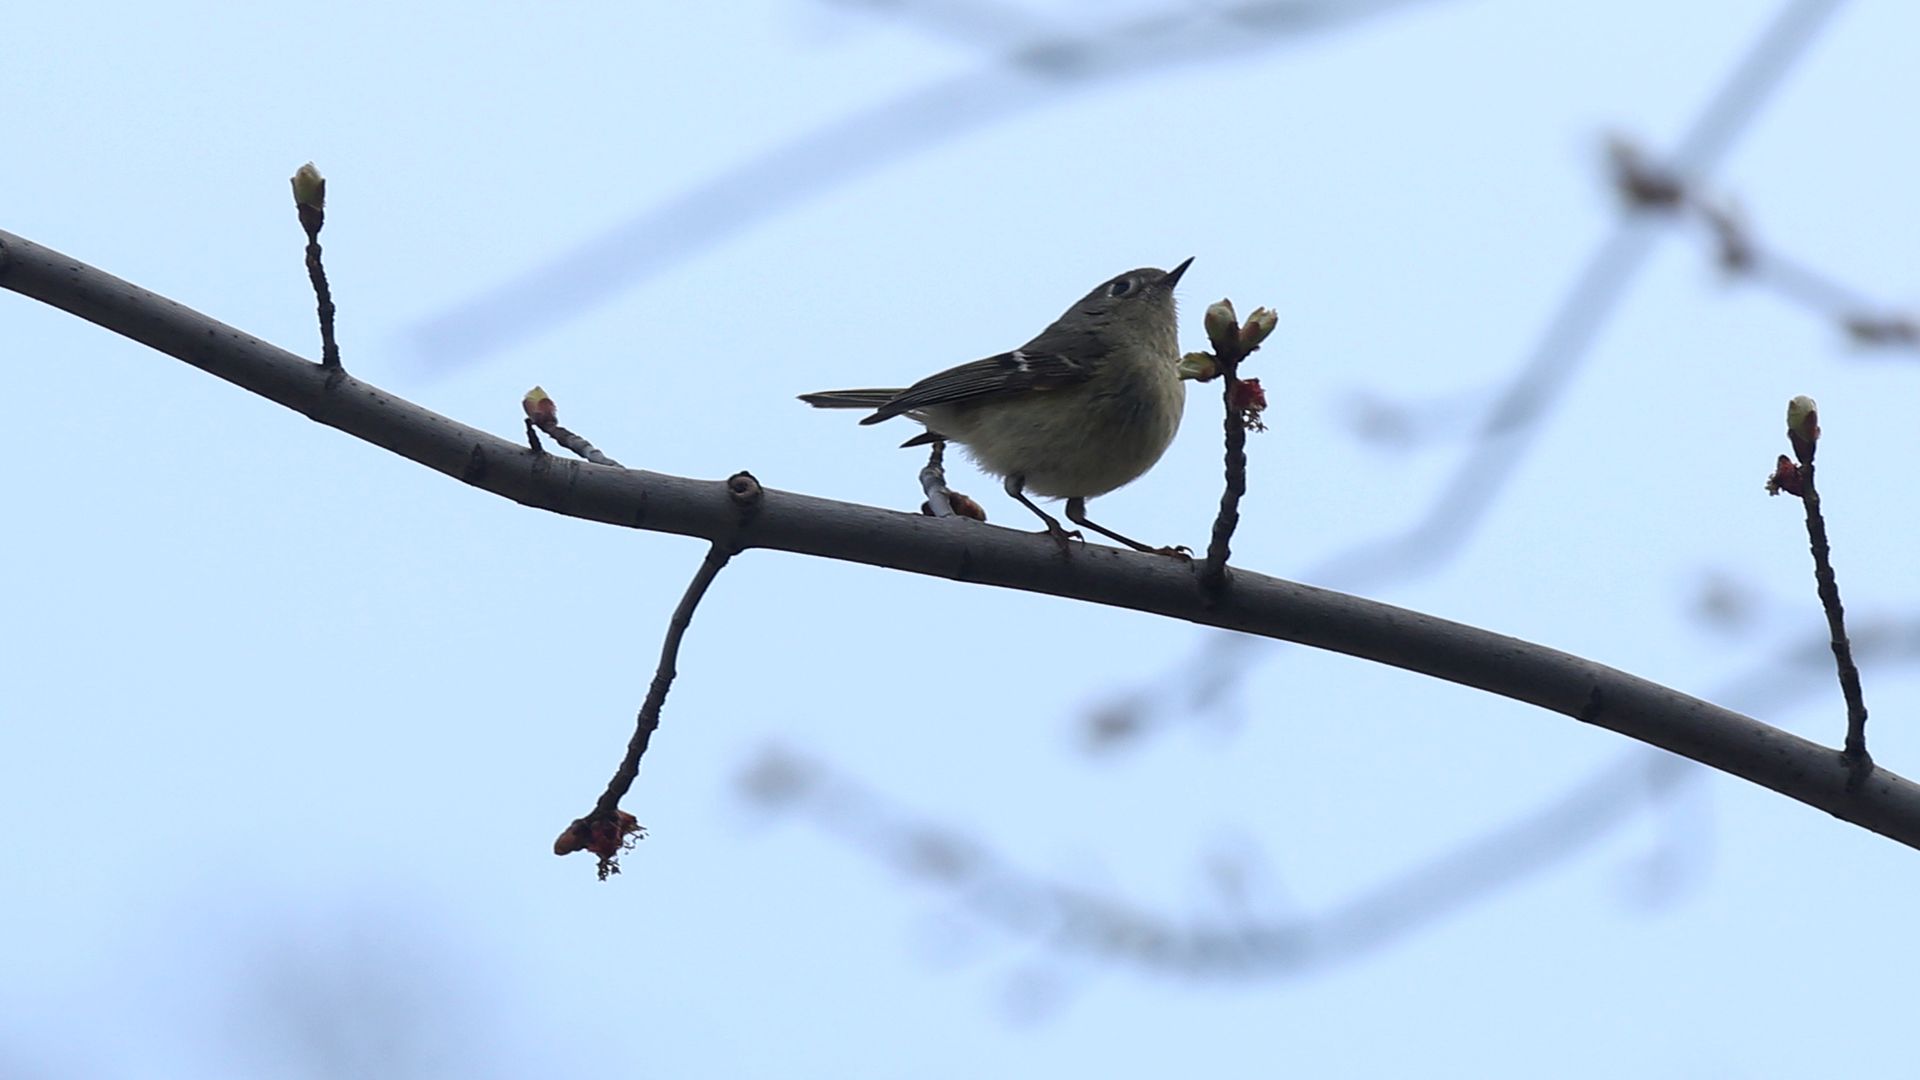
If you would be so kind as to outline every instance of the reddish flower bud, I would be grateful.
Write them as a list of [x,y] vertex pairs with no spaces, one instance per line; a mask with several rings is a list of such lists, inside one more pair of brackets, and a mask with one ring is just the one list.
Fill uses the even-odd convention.
[[1267,406],[1266,396],[1258,379],[1246,379],[1238,382],[1234,387],[1231,399],[1231,406],[1240,413],[1245,424],[1251,431],[1266,431],[1266,426],[1260,417]]
[[1777,495],[1783,492],[1796,496],[1802,496],[1804,491],[1799,470],[1793,460],[1784,455],[1780,455],[1777,460],[1775,472],[1766,481],[1766,490],[1770,496]]
[[529,391],[523,399],[523,412],[537,424],[549,424],[557,421],[557,404],[537,385]]

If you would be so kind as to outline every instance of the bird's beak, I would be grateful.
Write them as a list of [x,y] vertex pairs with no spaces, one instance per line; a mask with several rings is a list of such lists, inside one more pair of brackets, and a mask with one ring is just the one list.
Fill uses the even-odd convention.
[[1165,275],[1161,284],[1166,288],[1170,290],[1175,287],[1181,277],[1193,261],[1192,256],[1180,263]]

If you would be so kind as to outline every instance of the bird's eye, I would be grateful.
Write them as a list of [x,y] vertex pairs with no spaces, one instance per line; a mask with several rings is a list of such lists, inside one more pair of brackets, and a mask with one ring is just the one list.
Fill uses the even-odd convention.
[[1127,277],[1115,280],[1108,285],[1107,290],[1110,297],[1120,297],[1129,293],[1133,288],[1133,281]]

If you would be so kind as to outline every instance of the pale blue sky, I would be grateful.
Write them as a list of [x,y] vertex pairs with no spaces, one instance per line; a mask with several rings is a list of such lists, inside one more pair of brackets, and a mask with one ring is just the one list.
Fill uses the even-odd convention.
[[[1486,695],[1323,653],[1260,650],[1230,711],[1090,759],[1076,735],[1086,710],[1217,645],[1169,621],[780,554],[749,552],[724,573],[701,610],[631,808],[653,831],[609,885],[547,849],[612,771],[699,544],[548,516],[475,492],[12,293],[0,305],[15,398],[0,761],[0,1076],[383,1076],[1793,1076],[1909,1065],[1920,855],[1748,784],[1695,772],[1674,797],[1516,886],[1352,961],[1309,973],[1173,977],[1002,932],[803,813],[769,815],[742,798],[739,777],[771,745],[808,757],[905,819],[956,831],[1022,870],[1186,923],[1230,913],[1206,869],[1228,852],[1253,861],[1247,906],[1274,922],[1328,910],[1553,799],[1634,750],[1625,739]],[[286,176],[312,158],[331,181],[326,247],[350,370],[452,417],[512,436],[529,385],[554,393],[565,420],[629,465],[717,479],[746,467],[771,486],[908,509],[918,502],[906,433],[803,408],[798,391],[901,380],[1019,343],[1106,274],[1197,256],[1182,286],[1189,348],[1208,300],[1275,306],[1282,326],[1256,362],[1273,402],[1236,551],[1247,567],[1312,580],[1336,555],[1415,521],[1467,450],[1458,438],[1391,449],[1355,436],[1353,398],[1450,408],[1458,426],[1518,363],[1577,267],[1616,222],[1597,148],[1607,130],[1670,142],[1778,5],[1433,0],[1356,26],[1082,87],[987,70],[991,49],[858,4],[12,5],[2,14],[0,224],[304,354],[319,351]],[[1480,528],[1438,569],[1366,586],[1368,595],[1578,652],[1834,742],[1843,713],[1829,672],[1769,671],[1775,656],[1821,632],[1798,507],[1762,494],[1789,396],[1814,394],[1826,427],[1821,474],[1842,588],[1857,629],[1915,618],[1915,355],[1863,353],[1810,313],[1721,278],[1693,229],[1671,229]],[[1909,136],[1920,9],[1898,0],[1851,0],[1719,170],[1763,239],[1890,302],[1914,303],[1920,157]],[[743,186],[739,227],[568,318],[479,355],[424,354],[422,326],[804,134],[949,81],[980,95],[964,129],[809,194],[776,166]],[[1098,520],[1138,537],[1200,545],[1218,495],[1217,406],[1196,393],[1180,441],[1150,476],[1096,504]],[[1920,773],[1910,662],[1865,665],[1875,756]],[[1035,0],[1037,20],[1072,30],[1157,9]],[[1696,614],[1710,576],[1755,600],[1745,625],[1715,630]],[[1027,525],[993,481],[953,470],[999,524]],[[1665,850],[1683,869],[1649,900],[1645,865]]]

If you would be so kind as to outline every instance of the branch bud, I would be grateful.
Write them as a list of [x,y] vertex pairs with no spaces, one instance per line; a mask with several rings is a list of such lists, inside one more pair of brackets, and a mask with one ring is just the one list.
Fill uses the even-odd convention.
[[557,421],[557,405],[541,387],[537,386],[527,392],[522,403],[525,414],[538,425]]
[[1775,472],[1768,478],[1765,486],[1769,496],[1777,496],[1783,492],[1796,496],[1802,496],[1804,492],[1800,471],[1786,455],[1778,455]]
[[1223,299],[1209,306],[1206,311],[1204,325],[1209,340],[1217,353],[1238,356],[1240,347],[1240,332],[1236,313],[1230,300]]
[[1210,381],[1219,374],[1216,358],[1212,354],[1204,352],[1191,352],[1184,355],[1179,364],[1179,373],[1182,380]]
[[317,210],[324,210],[326,181],[311,161],[299,168],[290,179],[296,206]]
[[1803,395],[1792,398],[1788,406],[1787,415],[1788,435],[1797,459],[1804,465],[1812,461],[1820,432],[1816,402],[1810,397]]
[[1277,314],[1269,308],[1261,307],[1248,316],[1240,335],[1243,345],[1250,351],[1258,346],[1273,332],[1277,325]]

